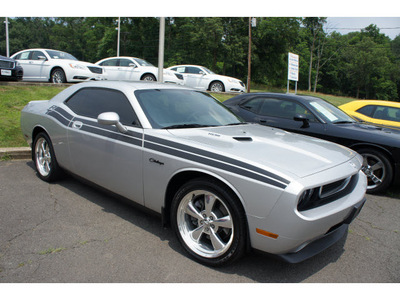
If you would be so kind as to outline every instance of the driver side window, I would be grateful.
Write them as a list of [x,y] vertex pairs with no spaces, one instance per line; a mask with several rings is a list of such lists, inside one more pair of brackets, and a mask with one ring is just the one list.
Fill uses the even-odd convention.
[[139,126],[139,122],[135,113],[129,101],[122,92],[115,90],[103,88],[83,88],[71,96],[65,103],[72,111],[81,116],[97,119],[98,115],[104,112],[115,112],[119,115],[121,123],[128,126]]

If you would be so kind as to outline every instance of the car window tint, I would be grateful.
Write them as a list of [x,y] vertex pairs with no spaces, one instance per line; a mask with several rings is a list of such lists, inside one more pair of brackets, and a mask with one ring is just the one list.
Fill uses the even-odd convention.
[[263,101],[263,99],[261,98],[257,98],[244,102],[243,104],[239,105],[243,108],[253,112],[259,114],[259,110]]
[[372,117],[373,114],[375,109],[375,106],[371,105],[366,105],[368,106],[365,106],[357,110],[355,110],[359,113],[369,117]]
[[99,64],[102,66],[117,66],[118,64],[118,59],[112,59],[105,61]]
[[396,108],[382,106],[378,106],[375,111],[373,117],[373,118],[382,120],[393,121],[400,121],[400,109]]
[[40,57],[46,57],[43,52],[39,51],[33,51],[31,57],[32,60],[40,60]]
[[29,58],[30,51],[25,51],[27,52],[23,52],[19,54],[15,57],[15,59],[24,60],[28,60]]
[[97,119],[98,115],[104,112],[115,112],[119,115],[121,124],[130,126],[139,124],[137,118],[129,101],[123,93],[116,90],[100,88],[83,88],[70,97],[65,103],[72,111],[79,115],[92,118]]
[[119,62],[119,66],[125,67],[129,67],[129,64],[134,64],[131,60],[127,59],[120,59]]
[[186,72],[184,73],[196,74],[200,74],[201,70],[200,68],[194,67],[186,67]]

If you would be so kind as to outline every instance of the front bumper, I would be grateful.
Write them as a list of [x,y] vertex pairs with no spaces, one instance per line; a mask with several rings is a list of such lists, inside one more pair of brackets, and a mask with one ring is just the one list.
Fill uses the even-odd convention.
[[297,252],[290,253],[278,255],[275,255],[279,258],[289,263],[299,263],[320,253],[333,245],[341,239],[345,235],[348,230],[349,224],[357,217],[365,203],[366,199],[364,198],[361,202],[354,206],[352,210],[346,219],[342,222],[334,226],[323,236],[311,242]]
[[94,73],[89,70],[77,69],[73,69],[69,70],[66,70],[66,71],[67,82],[78,82],[96,80],[107,80],[107,78],[105,74]]

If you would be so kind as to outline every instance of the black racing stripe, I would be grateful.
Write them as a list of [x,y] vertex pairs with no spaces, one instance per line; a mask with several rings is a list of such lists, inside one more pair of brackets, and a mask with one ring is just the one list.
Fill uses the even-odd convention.
[[91,133],[105,137],[111,139],[124,142],[127,143],[137,146],[142,146],[142,139],[134,138],[136,137],[131,136],[131,134],[136,132],[129,131],[125,134],[121,134],[100,128],[97,126],[90,126],[86,124],[82,124],[84,125],[79,129],[79,131],[83,131]]
[[146,135],[146,140],[156,143],[179,149],[185,151],[212,158],[221,161],[234,165],[236,165],[264,175],[286,184],[288,184],[291,182],[284,178],[260,168],[254,166],[250,164],[221,155],[215,153],[185,145],[173,142],[152,136]]
[[276,180],[254,173],[249,170],[244,170],[237,166],[228,165],[224,162],[216,161],[209,158],[199,156],[196,154],[189,153],[175,149],[170,148],[159,144],[155,144],[151,142],[145,141],[144,147],[153,150],[171,155],[185,159],[214,167],[230,172],[234,173],[257,180],[283,189],[287,187],[287,184],[285,184]]
[[64,116],[66,118],[70,120],[74,119],[73,118],[73,116],[66,111],[60,107],[56,106],[54,106],[54,110],[58,112]]
[[66,119],[65,117],[61,115],[57,112],[53,110],[50,110],[46,112],[46,114],[54,118],[64,125],[67,126],[69,125],[70,121],[70,119]]

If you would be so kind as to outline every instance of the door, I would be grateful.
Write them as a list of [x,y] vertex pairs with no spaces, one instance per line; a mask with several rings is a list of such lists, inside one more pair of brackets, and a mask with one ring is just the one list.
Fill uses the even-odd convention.
[[123,76],[119,69],[118,64],[118,59],[116,58],[112,58],[114,59],[109,59],[99,64],[105,69],[107,76],[108,80],[123,80]]
[[184,74],[185,80],[185,85],[189,86],[190,87],[198,89],[205,90],[208,88],[207,77],[206,73],[199,68],[190,66],[188,68],[187,66]]
[[[94,183],[143,205],[143,201],[142,157],[143,129],[139,127],[137,118],[129,101],[123,93],[116,90],[101,88],[83,88],[76,93],[66,102],[66,106],[73,111],[75,115],[68,130],[68,139],[69,151],[72,163],[72,172]],[[97,121],[97,116],[103,112],[116,112],[120,117],[120,122],[128,129],[128,133],[122,133],[113,125],[100,125]]]
[[119,59],[119,66],[118,68],[121,78],[124,78],[121,80],[134,81],[139,81],[141,76],[141,72],[138,67],[132,60],[123,58],[125,59]]

